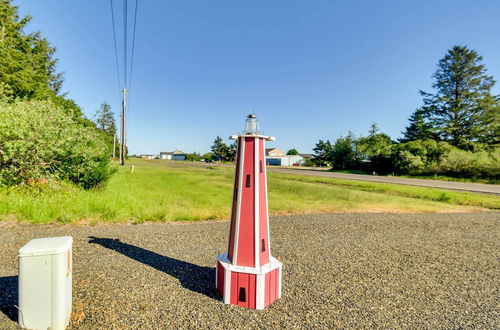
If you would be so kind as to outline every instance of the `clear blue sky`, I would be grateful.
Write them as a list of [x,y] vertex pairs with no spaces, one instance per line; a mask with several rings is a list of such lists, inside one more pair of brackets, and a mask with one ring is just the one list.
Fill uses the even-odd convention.
[[[242,130],[245,116],[252,110],[258,115],[263,132],[277,137],[277,141],[270,145],[284,149],[295,147],[301,152],[310,152],[319,139],[335,139],[351,130],[357,135],[365,134],[373,121],[393,138],[398,138],[413,110],[421,105],[420,89],[429,91],[437,62],[454,44],[467,45],[482,54],[489,73],[500,80],[500,1],[294,1],[200,1],[183,0],[171,1],[139,0],[135,54],[128,123],[129,153],[156,153],[178,149],[188,152],[207,152],[216,136],[226,137]],[[34,18],[27,31],[40,30],[58,50],[59,70],[65,72],[64,90],[91,116],[103,101],[109,102],[118,119],[120,103],[114,53],[110,4],[109,0],[75,1],[46,0],[40,1],[15,0],[22,14],[31,14]],[[115,0],[119,59],[123,61],[123,0]],[[131,26],[134,0],[129,0],[129,22]],[[493,92],[500,93],[498,84]]]

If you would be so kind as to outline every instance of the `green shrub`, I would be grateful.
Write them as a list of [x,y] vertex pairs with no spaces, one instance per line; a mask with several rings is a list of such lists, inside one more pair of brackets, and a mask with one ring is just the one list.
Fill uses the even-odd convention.
[[500,148],[493,149],[488,151],[477,148],[475,152],[462,150],[452,146],[445,142],[440,142],[432,140],[417,140],[399,144],[394,149],[393,157],[396,171],[400,174],[425,175],[440,175],[460,178],[487,179],[498,180],[500,177]]
[[490,152],[485,151],[475,152],[466,151],[455,148],[453,148],[438,164],[434,169],[435,173],[440,174],[457,177],[481,178],[496,179],[500,178],[500,147]]
[[310,158],[306,158],[304,161],[304,162],[303,166],[308,167],[314,167],[316,165]]
[[399,149],[394,152],[394,166],[395,170],[398,174],[417,173],[423,170],[425,165],[421,158],[421,156],[412,154],[409,150],[401,150]]
[[0,185],[12,185],[39,181],[47,179],[66,180],[73,182],[84,188],[91,188],[107,179],[112,174],[105,143],[96,128],[78,123],[67,114],[63,108],[49,101],[19,101],[12,103],[0,103]]

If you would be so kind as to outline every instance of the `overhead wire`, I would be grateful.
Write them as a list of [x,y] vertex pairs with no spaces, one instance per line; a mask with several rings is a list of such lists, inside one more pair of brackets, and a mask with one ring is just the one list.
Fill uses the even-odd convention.
[[129,81],[129,88],[131,88],[132,77],[133,69],[134,54],[135,46],[136,26],[137,18],[137,14],[138,0],[136,0],[135,3],[134,23],[133,28],[133,36],[132,41],[131,58],[130,68]]
[[[138,0],[135,0],[133,32],[130,67],[130,76],[127,76],[127,72],[129,64],[128,61],[128,0],[123,0],[123,50],[124,54],[123,69],[123,92],[122,107],[123,105],[122,120],[126,121],[123,123],[122,132],[125,136],[122,136],[122,145],[126,145],[126,137],[127,133],[125,130],[127,119],[125,115],[125,98],[128,93],[127,88],[131,86],[135,48],[136,26],[137,22]],[[116,34],[116,28],[114,10],[113,0],[110,0],[111,10],[111,14],[113,29],[113,34],[115,57],[119,89],[121,90],[122,82],[120,72],[120,64],[118,60],[118,48]],[[127,108],[130,109],[130,100],[129,98]]]
[[128,7],[128,1],[124,0],[124,85],[126,85],[127,81],[127,34],[128,30],[127,25],[127,19],[128,15],[127,11]]
[[117,74],[119,90],[121,89],[121,82],[119,68],[118,56],[117,49],[116,35],[115,28],[114,11],[113,0],[110,1],[111,7],[111,14],[113,30],[114,48],[115,58]]
[[120,65],[118,53],[118,49],[116,33],[115,13],[113,2],[113,0],[110,0],[111,11],[111,15],[113,31],[114,50],[119,89],[123,87],[130,88],[132,82],[132,78],[134,59],[135,50],[136,30],[137,22],[138,4],[138,0],[135,0],[133,23],[132,45],[130,55],[130,64],[128,58],[129,54],[128,47],[128,0],[123,0],[123,12],[124,16],[123,21],[123,54],[124,58],[123,65],[123,80],[122,82],[120,71]]

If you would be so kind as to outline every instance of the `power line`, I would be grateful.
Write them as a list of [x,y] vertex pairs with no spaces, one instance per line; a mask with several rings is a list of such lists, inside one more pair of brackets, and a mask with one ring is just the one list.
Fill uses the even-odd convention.
[[[134,20],[133,33],[130,68],[130,75],[127,80],[128,58],[127,60],[128,48],[127,44],[128,40],[128,0],[123,0],[123,12],[124,16],[123,31],[123,48],[124,54],[123,71],[124,78],[123,82],[122,97],[121,131],[120,146],[120,165],[125,165],[126,149],[126,126],[127,92],[128,94],[127,87],[131,85],[135,45],[138,0],[135,1],[135,7]],[[121,85],[120,73],[119,67],[117,46],[115,25],[113,0],[111,0],[111,11],[113,27],[113,32],[115,56],[119,88]]]
[[133,37],[132,42],[131,59],[130,67],[129,84],[129,89],[131,86],[132,77],[133,67],[134,54],[135,46],[135,40],[136,30],[137,12],[138,0],[136,0],[135,3],[134,23],[133,30]]
[[127,28],[127,19],[128,15],[127,11],[128,7],[128,1],[126,0],[124,0],[124,85],[126,85],[127,81],[127,33],[128,29]]
[[115,30],[114,11],[113,0],[110,1],[111,7],[111,14],[113,30],[114,46],[115,57],[117,74],[118,80],[118,84],[120,90],[121,87],[121,82],[119,70],[118,56],[117,51],[116,33]]

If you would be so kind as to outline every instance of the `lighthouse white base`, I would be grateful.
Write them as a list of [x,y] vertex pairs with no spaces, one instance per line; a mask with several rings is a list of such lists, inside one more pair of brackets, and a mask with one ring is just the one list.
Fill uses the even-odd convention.
[[244,307],[261,310],[281,297],[282,277],[282,263],[271,256],[269,263],[260,267],[247,267],[232,265],[226,254],[217,255],[216,284],[217,289],[222,296],[225,303],[237,305]]

